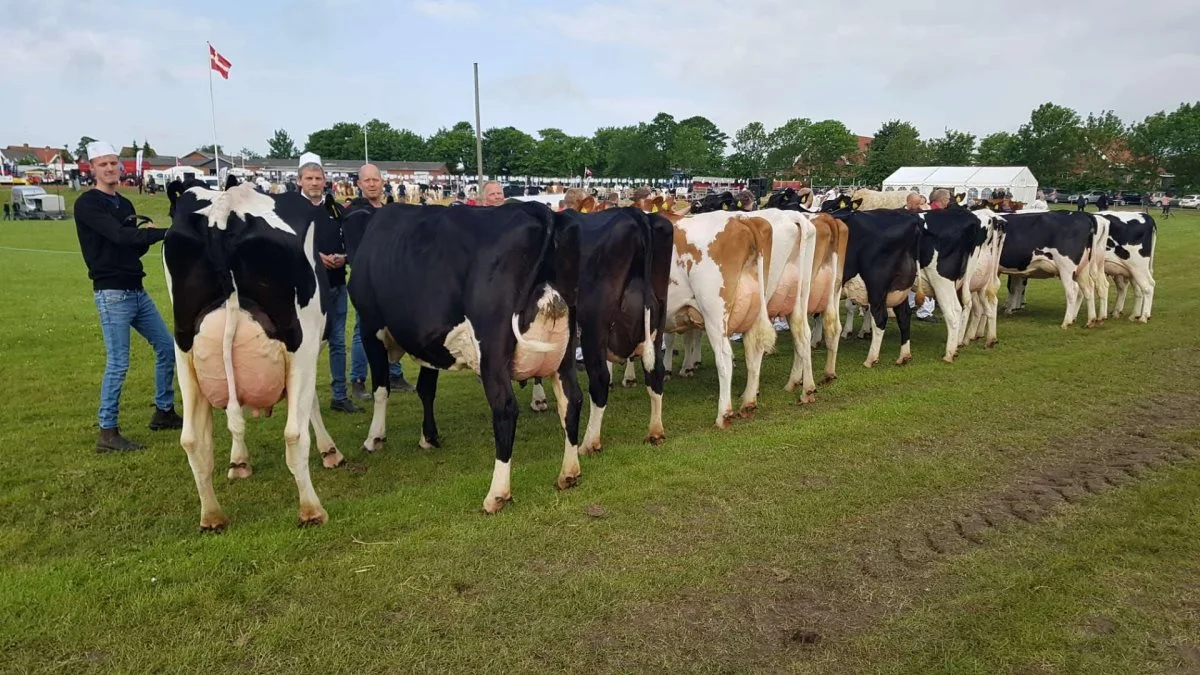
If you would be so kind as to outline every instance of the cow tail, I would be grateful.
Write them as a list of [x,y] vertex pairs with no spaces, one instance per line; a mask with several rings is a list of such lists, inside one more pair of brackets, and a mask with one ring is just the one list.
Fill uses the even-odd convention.
[[535,352],[544,353],[555,351],[554,346],[542,341],[528,340],[522,336],[519,327],[520,314],[532,299],[536,286],[538,275],[545,261],[555,234],[554,214],[547,211],[549,220],[545,229],[542,245],[538,255],[532,267],[527,283],[511,318],[511,328],[518,345]]
[[1148,266],[1151,277],[1153,279],[1154,271],[1154,259],[1156,251],[1157,227],[1155,222],[1147,213],[1147,218],[1150,222],[1149,244],[1150,248],[1150,253]]
[[650,217],[643,212],[637,211],[635,215],[639,222],[644,237],[643,254],[643,315],[644,329],[642,355],[643,369],[648,373],[654,369],[656,361],[655,339],[652,333],[652,326],[661,325],[661,317],[656,317],[658,300],[654,294],[652,279],[653,255],[653,228],[650,221]]

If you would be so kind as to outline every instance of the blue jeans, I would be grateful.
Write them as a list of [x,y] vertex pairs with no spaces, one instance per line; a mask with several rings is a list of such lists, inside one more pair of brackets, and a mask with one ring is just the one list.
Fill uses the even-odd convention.
[[329,328],[328,341],[331,378],[332,401],[347,400],[346,383],[346,347],[345,340],[348,305],[348,288],[344,285],[331,288],[331,305],[328,316]]
[[[365,350],[362,345],[361,330],[361,320],[356,310],[356,319],[352,338],[350,382],[365,382],[368,374],[368,364]],[[390,365],[388,374],[393,378],[403,377],[402,365],[398,362]]]
[[94,298],[99,314],[106,351],[106,365],[101,387],[101,399],[98,413],[100,429],[118,428],[119,402],[129,363],[131,327],[148,340],[156,354],[155,377],[156,390],[155,405],[164,411],[174,406],[173,380],[175,373],[174,341],[152,299],[144,290],[100,290],[94,292]]

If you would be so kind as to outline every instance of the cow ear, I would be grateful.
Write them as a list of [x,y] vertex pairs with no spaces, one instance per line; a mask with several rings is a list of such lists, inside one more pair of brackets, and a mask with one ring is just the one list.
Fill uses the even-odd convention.
[[863,202],[863,198],[859,198],[851,200],[851,208],[856,211],[860,209],[861,205]]
[[579,213],[588,213],[595,209],[595,201],[593,197],[589,196],[583,200],[580,204]]

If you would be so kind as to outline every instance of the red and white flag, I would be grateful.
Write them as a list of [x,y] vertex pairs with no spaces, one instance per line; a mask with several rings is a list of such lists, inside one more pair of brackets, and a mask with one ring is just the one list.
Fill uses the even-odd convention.
[[593,175],[591,171],[588,167],[585,166],[585,170],[584,175],[589,178]]
[[228,79],[231,66],[231,62],[214,49],[213,45],[209,44],[210,56],[210,67],[221,75],[224,79]]

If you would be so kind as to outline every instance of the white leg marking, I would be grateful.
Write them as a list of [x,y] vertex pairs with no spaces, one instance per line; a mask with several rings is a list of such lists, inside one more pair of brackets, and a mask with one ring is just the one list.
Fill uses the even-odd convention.
[[511,501],[511,462],[501,462],[499,459],[495,460],[492,479],[488,494],[483,503],[483,508],[486,513],[494,514],[500,511],[507,502]]

